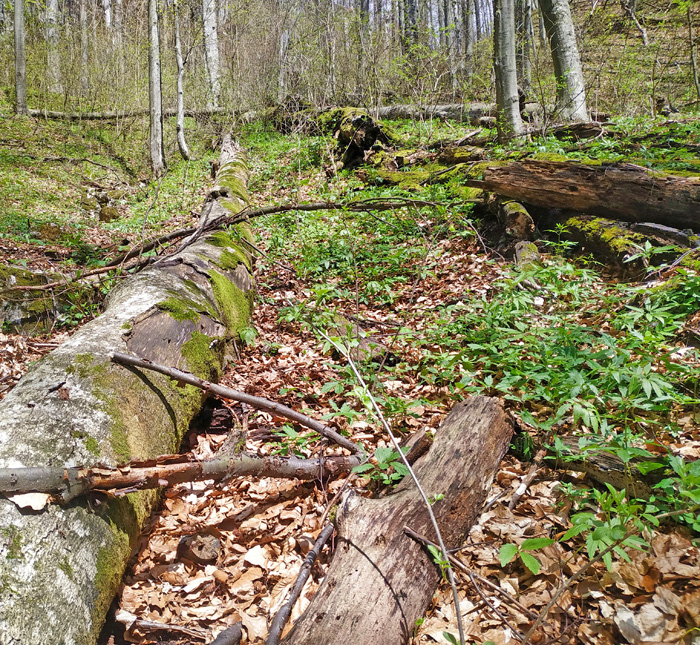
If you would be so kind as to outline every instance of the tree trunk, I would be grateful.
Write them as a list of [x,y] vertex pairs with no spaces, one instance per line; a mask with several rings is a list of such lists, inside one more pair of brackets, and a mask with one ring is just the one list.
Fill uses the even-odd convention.
[[208,74],[209,86],[208,107],[218,108],[219,103],[220,88],[219,75],[218,25],[216,4],[216,0],[202,0],[204,39],[206,69]]
[[24,115],[28,115],[28,111],[26,91],[26,50],[25,39],[24,0],[14,0],[14,31],[15,53],[15,110],[17,114]]
[[[204,237],[184,250],[122,282],[108,297],[105,311],[32,368],[0,404],[0,467],[72,466],[103,463],[108,465],[174,452],[203,399],[201,391],[191,386],[179,387],[165,376],[124,368],[109,361],[110,352],[136,353],[152,360],[184,368],[208,379],[216,376],[225,362],[226,342],[247,324],[252,295],[250,255],[227,234],[220,232]],[[65,507],[52,506],[41,514],[21,512],[7,499],[0,500],[0,642],[37,645],[95,642],[139,532],[158,498],[154,491],[145,491],[91,505],[78,500]],[[227,186],[232,196],[207,203],[202,212],[202,223],[221,214],[240,211],[246,203],[247,169],[242,159],[229,144],[223,148],[217,183]]]
[[81,48],[81,92],[83,96],[87,96],[89,92],[89,78],[88,63],[89,65],[88,32],[87,0],[80,0],[79,11],[80,44]]
[[286,76],[286,67],[287,55],[290,39],[290,33],[288,29],[284,29],[280,34],[279,51],[279,66],[278,89],[278,103],[283,103],[287,95]]
[[539,0],[552,55],[557,86],[557,107],[563,119],[567,121],[588,121],[588,113],[586,102],[585,87],[570,7],[569,0]]
[[58,0],[47,0],[45,14],[47,58],[47,81],[48,91],[52,93],[62,93],[63,89],[61,77],[60,55],[58,37],[58,19],[59,13]]
[[515,18],[514,17],[514,0],[494,0],[494,65],[496,80],[497,125],[499,141],[504,142],[522,133],[524,128],[520,113],[516,67]]
[[157,179],[165,173],[165,162],[163,136],[163,125],[160,52],[159,26],[157,4],[158,0],[148,0],[149,30],[149,102],[150,124],[150,152],[152,172]]
[[691,67],[694,85],[699,100],[700,98],[700,82],[694,36],[693,31],[692,20],[691,5],[688,4],[686,16],[687,17],[688,31],[689,44]]
[[[389,496],[376,499],[364,499],[354,493],[346,494],[339,506],[335,522],[339,534],[335,555],[327,575],[310,605],[282,642],[288,645],[353,643],[379,645],[395,645],[409,642],[417,619],[424,615],[440,579],[440,570],[421,546],[403,532],[405,525],[433,540],[434,535],[426,509],[413,482],[407,477]],[[457,405],[438,430],[429,452],[414,465],[418,480],[431,497],[445,496],[433,507],[447,548],[459,547],[467,532],[479,515],[496,470],[507,449],[512,430],[511,423],[497,401],[486,397],[476,397]]]
[[571,163],[530,160],[498,166],[489,166],[483,171],[483,181],[466,181],[466,183],[533,206],[565,209],[634,223],[652,222],[679,229],[700,229],[700,177],[659,176],[654,173],[629,164],[594,166]]
[[182,157],[186,160],[190,160],[190,155],[187,144],[184,131],[184,120],[185,116],[184,105],[184,64],[182,52],[180,33],[179,9],[177,0],[174,0],[173,6],[176,58],[178,72],[177,77],[177,119],[176,126],[178,147]]

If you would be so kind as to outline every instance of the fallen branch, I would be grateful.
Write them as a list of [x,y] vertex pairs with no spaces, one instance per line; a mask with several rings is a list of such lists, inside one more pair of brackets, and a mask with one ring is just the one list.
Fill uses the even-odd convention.
[[311,480],[330,477],[347,472],[360,463],[359,456],[335,456],[305,459],[273,456],[261,457],[244,453],[239,453],[235,455],[197,461],[190,455],[165,455],[149,461],[133,461],[118,467],[66,468],[54,467],[0,468],[0,492],[10,495],[38,492],[50,494],[58,503],[64,503],[92,491],[110,492],[113,496],[121,496],[135,491],[176,485],[180,483],[207,480],[219,481],[238,476],[272,477]]
[[306,556],[294,585],[291,590],[289,596],[272,621],[265,645],[278,645],[284,628],[288,620],[294,605],[298,599],[309,576],[313,565],[323,547],[334,531],[334,526],[330,524],[323,529],[312,548]]
[[226,399],[234,400],[275,415],[286,418],[314,431],[349,451],[354,455],[364,455],[363,449],[359,446],[322,423],[302,413],[296,411],[282,404],[266,399],[228,388],[199,378],[190,373],[158,364],[148,360],[114,351],[110,356],[111,360],[126,366],[134,367],[151,370],[165,375],[179,382],[191,385]]
[[544,457],[548,451],[544,449],[540,449],[536,454],[528,471],[521,483],[514,493],[508,505],[508,510],[513,510],[522,496],[527,490],[530,484],[535,477]]
[[219,634],[214,641],[211,642],[210,645],[239,645],[242,638],[242,631],[241,622],[239,622],[228,628]]

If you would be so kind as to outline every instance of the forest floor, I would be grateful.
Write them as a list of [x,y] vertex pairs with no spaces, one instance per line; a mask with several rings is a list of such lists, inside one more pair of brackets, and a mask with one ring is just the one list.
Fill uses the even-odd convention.
[[[379,185],[372,170],[328,176],[326,170],[334,143],[331,138],[280,134],[256,124],[239,133],[251,161],[251,194],[254,205],[392,197],[419,198],[434,206],[412,205],[379,214],[339,210],[274,215],[252,222],[263,254],[255,263],[258,294],[253,320],[241,339],[239,360],[226,371],[222,383],[305,410],[347,432],[375,455],[371,467],[351,482],[364,495],[387,492],[400,476],[397,458],[342,355],[332,353],[313,327],[322,327],[353,350],[358,331],[338,329],[337,316],[342,313],[376,349],[359,367],[395,432],[434,431],[454,403],[473,393],[499,397],[517,424],[518,439],[496,475],[486,506],[457,556],[478,578],[459,575],[461,607],[469,642],[502,644],[520,641],[557,590],[563,591],[530,643],[696,642],[700,622],[700,551],[697,546],[700,457],[697,338],[700,278],[696,270],[679,268],[654,274],[652,280],[627,280],[590,257],[581,257],[554,232],[539,239],[540,260],[525,267],[514,265],[499,234],[485,240],[458,181],[403,190]],[[113,642],[207,642],[226,625],[242,620],[248,643],[261,642],[322,525],[329,503],[345,479],[323,485],[254,478],[214,486],[203,481],[166,490],[161,514],[153,518],[124,580],[118,610],[174,628],[169,631],[113,632]],[[12,205],[0,222],[0,243],[9,261],[26,267],[80,270],[94,267],[116,248],[192,220],[206,191],[210,153],[201,146],[196,163],[175,162],[161,184],[147,184],[143,165],[123,161],[142,158],[128,147],[139,127],[133,123],[127,137],[104,126],[100,132],[28,121],[20,134],[0,124],[0,195]],[[603,137],[585,146],[546,138],[509,148],[489,147],[494,157],[548,154],[632,162],[674,172],[697,172],[698,123],[656,126],[639,122],[622,124],[631,135],[624,140]],[[246,450],[310,456],[322,448],[315,435],[240,406],[221,404],[205,431],[190,432],[182,448],[211,456],[236,424],[248,430]],[[566,459],[565,435],[589,453],[604,452],[629,464],[638,457],[665,476],[651,496],[626,494],[547,460],[512,509],[508,507],[538,447],[548,445]],[[76,297],[73,310],[46,337],[30,338],[7,333],[0,336],[0,397],[36,359],[100,309],[98,297],[87,307]],[[449,587],[442,585],[427,616],[415,626],[415,643],[453,643],[458,630]],[[395,124],[416,147],[443,137],[457,140],[468,130],[460,124]],[[324,553],[292,614],[292,620],[306,608],[331,559],[332,545]],[[182,537],[204,539],[213,554],[209,565],[188,559]],[[99,222],[99,195],[118,190],[104,203],[120,212],[112,222]],[[47,140],[61,143],[50,155],[72,161],[37,161]],[[565,580],[594,560],[574,584]],[[664,146],[664,136],[688,145]],[[109,290],[108,279],[95,290]]]

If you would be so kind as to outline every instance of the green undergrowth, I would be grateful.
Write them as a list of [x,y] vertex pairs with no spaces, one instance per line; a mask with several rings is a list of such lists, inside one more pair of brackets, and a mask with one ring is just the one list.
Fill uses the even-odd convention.
[[[365,184],[355,173],[342,172],[328,179],[312,162],[320,146],[318,137],[283,138],[259,128],[250,131],[261,177],[273,176],[282,157],[289,162],[283,173],[293,199],[301,191],[309,202],[321,199],[419,198],[435,204],[378,212],[347,212],[341,208],[313,213],[281,213],[257,220],[253,225],[264,234],[267,254],[294,267],[304,286],[304,297],[281,310],[280,319],[286,325],[332,330],[338,312],[360,314],[369,309],[393,324],[381,336],[392,348],[385,361],[380,355],[358,366],[397,432],[410,427],[406,423],[424,405],[448,406],[472,393],[499,397],[519,417],[526,447],[537,441],[570,458],[557,436],[575,434],[585,455],[597,450],[614,454],[629,467],[635,458],[647,459],[646,471],[656,470],[663,475],[650,500],[607,489],[561,487],[573,499],[576,526],[567,540],[581,533],[592,556],[621,537],[631,521],[642,528],[654,526],[660,513],[682,511],[677,519],[700,532],[700,523],[692,507],[700,501],[700,466],[676,455],[667,447],[692,434],[698,420],[699,376],[697,350],[685,346],[685,328],[700,309],[700,275],[691,265],[677,269],[673,278],[655,286],[611,282],[599,264],[569,257],[570,245],[554,240],[540,246],[544,257],[521,268],[485,256],[475,236],[472,206],[464,202],[464,188],[456,177],[442,185],[422,185],[419,191]],[[541,138],[504,148],[494,146],[489,153],[494,160],[546,154],[605,163],[641,158],[658,171],[693,168],[693,151],[700,134],[700,125],[619,122],[597,140],[580,142]],[[333,412],[328,415],[350,425],[359,418],[372,420],[366,396],[347,365],[336,357],[335,377],[321,388]],[[478,269],[456,290],[449,271],[465,249],[481,258]],[[383,384],[401,382],[422,393],[414,399],[401,396]],[[434,285],[428,299],[423,291],[427,282],[439,286],[437,297]],[[652,145],[658,135],[669,147]],[[335,337],[352,347],[358,340]],[[256,185],[259,190],[269,185],[264,178]],[[307,443],[306,436],[286,440]],[[633,539],[624,546],[644,546]]]

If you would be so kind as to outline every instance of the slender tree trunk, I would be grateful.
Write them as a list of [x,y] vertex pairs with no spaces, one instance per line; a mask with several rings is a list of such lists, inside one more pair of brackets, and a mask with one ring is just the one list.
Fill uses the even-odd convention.
[[417,32],[417,0],[403,0],[403,4],[405,8],[405,18],[404,22],[405,34],[404,34],[406,43],[408,47],[415,44]]
[[15,110],[17,114],[24,115],[28,115],[28,111],[26,91],[26,57],[25,34],[24,7],[24,0],[14,0],[14,30],[15,52]]
[[60,57],[58,38],[58,0],[47,0],[45,14],[47,57],[47,72],[48,90],[53,93],[62,93],[63,89],[61,80]]
[[497,116],[498,141],[505,141],[522,133],[524,129],[520,113],[517,80],[515,31],[514,0],[494,0],[494,65],[496,80]]
[[540,5],[551,50],[557,84],[557,105],[563,119],[569,121],[585,121],[589,118],[586,103],[585,87],[570,8],[568,0],[540,0]]
[[184,128],[184,64],[182,52],[180,32],[179,9],[177,0],[173,2],[174,22],[175,44],[177,67],[178,71],[177,80],[177,117],[176,126],[178,147],[182,157],[186,160],[190,160],[190,155],[185,137]]
[[532,33],[532,7],[531,0],[519,0],[519,26],[519,49],[518,53],[520,66],[519,75],[521,86],[525,94],[529,94],[531,82],[531,64],[530,59],[532,48],[531,31]]
[[208,107],[218,108],[219,103],[220,86],[219,71],[218,27],[216,0],[202,0],[205,55],[205,60],[209,81],[209,94]]
[[163,136],[163,125],[161,77],[160,45],[157,0],[148,0],[149,32],[149,99],[150,121],[150,151],[152,171],[155,177],[161,177],[165,171]]
[[484,35],[482,23],[482,11],[479,0],[474,0],[475,4],[475,15],[476,39],[477,43]]
[[689,3],[687,10],[687,17],[689,41],[690,56],[693,79],[698,99],[700,99],[700,82],[694,38],[692,23],[691,7]]
[[112,9],[111,0],[102,0],[106,30],[111,31],[112,27]]
[[453,99],[456,95],[458,90],[458,80],[457,67],[455,57],[455,27],[454,12],[452,0],[444,0],[445,34],[445,43],[447,48],[448,60],[450,70],[451,84]]
[[475,32],[473,23],[474,17],[474,0],[463,0],[463,14],[462,18],[465,64],[465,72],[467,80],[471,78],[473,67]]
[[88,96],[89,88],[88,63],[89,65],[88,34],[87,0],[80,0],[79,13],[80,36],[81,52],[81,91],[84,96]]
[[288,29],[284,29],[280,34],[279,47],[279,66],[278,89],[278,103],[282,103],[285,99],[287,95],[287,82],[286,75],[287,55],[290,39],[290,33]]

